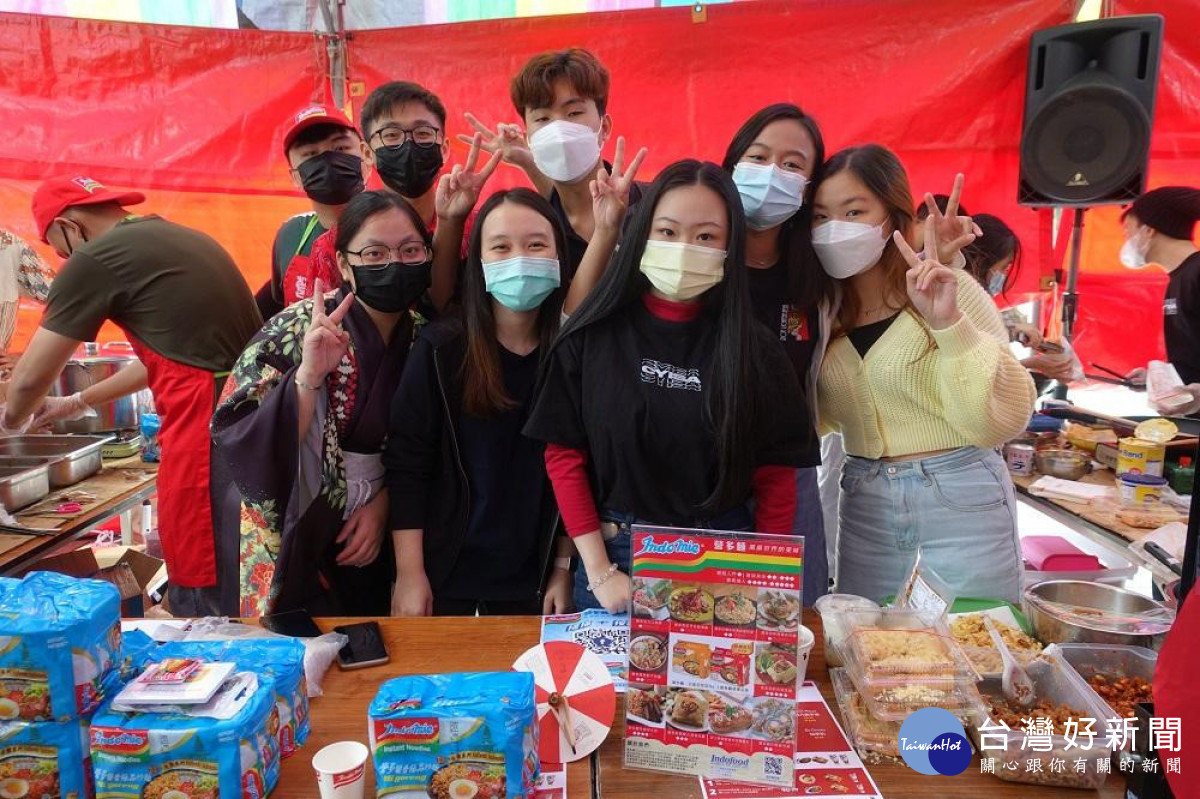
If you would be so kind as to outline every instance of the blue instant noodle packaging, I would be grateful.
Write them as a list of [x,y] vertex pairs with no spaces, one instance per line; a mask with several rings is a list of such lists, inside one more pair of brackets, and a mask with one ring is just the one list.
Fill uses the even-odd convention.
[[198,715],[199,711],[131,712],[115,710],[110,698],[91,720],[90,740],[96,795],[108,799],[263,799],[277,786],[279,772],[278,738],[272,731],[278,723],[274,682],[267,676],[239,671],[221,690],[228,695],[229,718],[217,718]]
[[310,732],[309,708],[304,670],[305,645],[296,639],[241,639],[228,641],[170,642],[158,647],[150,654],[155,661],[170,657],[198,658],[212,662],[233,662],[241,669],[250,670],[269,677],[274,681],[278,714],[277,734],[281,756],[285,759],[296,753],[306,741]]
[[84,719],[61,722],[0,722],[0,797],[21,797],[63,799],[86,799],[92,796],[92,773],[88,736],[88,724]]
[[494,673],[466,673],[400,677],[384,683],[369,708],[369,728],[376,779],[376,796],[407,799],[456,799],[467,796],[477,799],[501,799],[531,795],[538,771],[538,747],[533,674],[526,672],[502,672]]
[[105,581],[74,578],[51,572],[33,572],[21,580],[0,579],[0,721],[64,721],[83,716],[95,709],[103,699],[105,686],[115,672],[121,647],[120,596],[115,586]]

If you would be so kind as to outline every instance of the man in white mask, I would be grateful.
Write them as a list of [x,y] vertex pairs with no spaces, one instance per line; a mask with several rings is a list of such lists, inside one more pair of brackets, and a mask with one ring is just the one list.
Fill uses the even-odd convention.
[[[499,124],[493,131],[471,115],[467,119],[483,136],[483,146],[490,151],[504,145],[513,151],[512,139],[525,137],[530,154],[509,161],[525,169],[533,183],[550,202],[561,219],[567,234],[567,251],[561,259],[563,281],[586,281],[593,287],[601,278],[603,269],[585,269],[576,274],[597,228],[593,211],[593,198],[589,187],[601,168],[613,173],[612,165],[602,159],[602,150],[612,135],[612,118],[606,113],[610,82],[609,72],[593,53],[579,47],[541,53],[531,58],[510,83],[511,99],[524,124],[523,133],[519,125]],[[628,203],[636,203],[641,195],[640,185],[632,184]],[[618,138],[616,159],[619,173],[624,147]],[[636,154],[628,163],[639,162]]]
[[[1195,401],[1187,406],[1158,409],[1178,415],[1192,414],[1200,411],[1200,252],[1193,240],[1195,224],[1200,218],[1200,188],[1169,186],[1152,190],[1140,196],[1124,212],[1122,218],[1126,239],[1119,256],[1122,264],[1129,269],[1141,269],[1154,263],[1168,273],[1169,279],[1163,305],[1163,325],[1167,356]],[[1147,370],[1138,367],[1128,377],[1132,382],[1144,382]]]

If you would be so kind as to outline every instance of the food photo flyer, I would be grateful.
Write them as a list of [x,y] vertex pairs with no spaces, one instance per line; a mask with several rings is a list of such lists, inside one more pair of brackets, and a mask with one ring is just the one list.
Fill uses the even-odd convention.
[[803,541],[751,534],[634,527],[632,545],[633,610],[631,615],[625,753],[625,766],[790,787],[793,781],[803,550]]

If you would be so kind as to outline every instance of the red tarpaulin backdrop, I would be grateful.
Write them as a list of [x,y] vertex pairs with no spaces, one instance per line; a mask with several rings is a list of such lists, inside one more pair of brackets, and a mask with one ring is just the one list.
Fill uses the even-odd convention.
[[[612,71],[615,132],[651,149],[643,179],[677,157],[719,158],[737,126],[757,108],[781,100],[799,102],[820,120],[829,150],[874,140],[895,149],[909,168],[915,192],[947,190],[956,171],[967,173],[966,203],[973,212],[996,212],[1017,229],[1026,245],[1028,267],[1021,288],[1032,289],[1051,258],[1037,237],[1038,215],[1014,203],[1028,36],[1035,30],[1069,21],[1073,0],[986,0],[965,10],[958,0],[763,2],[708,7],[707,21],[695,23],[687,7],[357,32],[349,44],[350,79],[367,90],[387,79],[415,79],[441,95],[451,113],[450,134],[467,130],[461,114],[469,109],[488,121],[517,119],[508,99],[508,80],[531,54],[577,44],[594,50]],[[110,185],[145,188],[151,199],[144,207],[209,231],[231,251],[255,288],[267,275],[269,243],[280,220],[306,206],[289,182],[280,143],[287,117],[309,101],[324,96],[325,43],[306,34],[213,30],[0,14],[0,123],[7,134],[0,143],[0,224],[33,240],[28,197],[39,179],[76,168]],[[1197,44],[1182,37],[1200,23],[1200,10],[1187,0],[1122,0],[1121,11],[1166,13],[1167,38],[1151,177],[1194,182],[1199,147],[1186,121],[1197,119]],[[1101,334],[1092,311],[1105,301],[1157,320],[1159,284],[1144,276],[1141,294],[1121,275],[1085,277],[1081,309],[1086,346],[1119,364],[1153,354],[1152,334]],[[1111,212],[1093,212],[1084,262],[1088,272],[1114,259]],[[495,186],[523,182],[518,172],[502,169]],[[456,144],[452,158],[461,161],[466,149]],[[26,313],[22,334],[37,318]]]

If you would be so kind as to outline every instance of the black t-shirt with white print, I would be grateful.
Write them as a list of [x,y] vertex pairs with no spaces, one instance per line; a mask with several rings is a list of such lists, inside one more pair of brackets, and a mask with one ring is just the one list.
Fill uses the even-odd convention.
[[[691,321],[668,321],[655,316],[639,301],[623,311],[560,340],[525,433],[535,439],[587,451],[592,491],[598,510],[629,514],[648,523],[686,527],[703,520],[698,510],[715,486],[717,466],[716,438],[705,420],[706,393],[711,386],[716,324],[706,312]],[[769,385],[755,387],[760,398],[769,398],[755,418],[755,465],[803,466],[804,432],[793,409],[800,400],[798,383],[779,346],[766,344],[767,336],[755,326],[757,345],[769,348]],[[709,517],[732,510],[723,507]]]
[[1185,384],[1200,382],[1200,251],[1186,258],[1180,266],[1171,272],[1164,300],[1164,334],[1168,360],[1176,369]]

